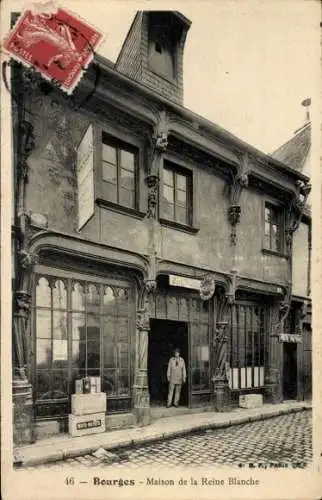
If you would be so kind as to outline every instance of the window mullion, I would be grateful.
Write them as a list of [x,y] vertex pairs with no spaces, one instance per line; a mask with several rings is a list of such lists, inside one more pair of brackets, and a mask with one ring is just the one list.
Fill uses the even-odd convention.
[[104,350],[103,333],[104,319],[103,314],[104,304],[103,299],[104,301],[104,288],[103,284],[99,284],[100,302],[99,318],[100,330],[99,354],[99,358],[100,362],[99,361],[100,379],[100,392],[102,389],[102,380],[103,372],[104,366],[103,368]]
[[116,168],[117,172],[117,203],[120,203],[120,181],[121,177],[120,168],[121,152],[119,147],[117,147],[116,150],[116,160],[117,164]]
[[[69,278],[67,281],[67,311],[67,355],[68,361],[67,365],[68,375],[68,381],[72,381],[73,377],[72,358],[73,358],[72,353],[72,349],[73,345],[72,340],[72,302],[71,298],[72,294],[72,283]],[[69,395],[73,393],[75,389],[69,384]]]
[[88,362],[87,360],[88,354],[87,335],[87,326],[88,322],[87,313],[87,301],[88,283],[86,282],[84,282],[85,302],[85,377],[87,377]]
[[174,219],[177,220],[177,209],[176,205],[177,201],[177,195],[176,191],[177,187],[177,176],[175,171],[173,171],[173,187],[174,193],[173,197],[174,203]]

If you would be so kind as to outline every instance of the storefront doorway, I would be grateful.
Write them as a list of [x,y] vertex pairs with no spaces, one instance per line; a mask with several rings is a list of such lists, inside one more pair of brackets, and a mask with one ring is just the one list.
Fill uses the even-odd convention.
[[151,406],[163,406],[166,404],[168,391],[167,372],[168,361],[172,355],[173,350],[176,348],[180,349],[180,355],[185,359],[187,374],[187,380],[182,388],[180,402],[180,406],[188,406],[189,365],[188,336],[188,326],[186,322],[158,319],[152,319],[149,335],[148,358],[148,380]]
[[293,399],[297,399],[297,343],[284,343],[284,353],[283,360],[284,358],[283,381],[283,395],[285,400]]

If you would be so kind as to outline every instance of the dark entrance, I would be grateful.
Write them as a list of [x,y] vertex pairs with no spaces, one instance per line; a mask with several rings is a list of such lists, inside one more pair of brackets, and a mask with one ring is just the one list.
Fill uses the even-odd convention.
[[297,343],[284,343],[284,353],[283,357],[284,361],[283,378],[283,393],[284,399],[297,399]]
[[188,390],[189,378],[188,355],[188,323],[168,320],[152,319],[149,335],[148,360],[148,380],[150,395],[150,399],[151,405],[166,405],[168,390],[167,373],[168,361],[172,355],[173,349],[180,348],[180,356],[184,358],[186,364],[187,376],[187,380],[181,389],[180,406],[188,406]]

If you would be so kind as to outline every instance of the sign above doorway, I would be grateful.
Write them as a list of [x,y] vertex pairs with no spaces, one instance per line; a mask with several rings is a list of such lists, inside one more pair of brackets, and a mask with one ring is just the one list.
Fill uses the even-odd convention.
[[279,341],[282,342],[289,342],[298,343],[302,343],[302,336],[299,334],[291,334],[281,333],[279,336]]
[[201,283],[200,279],[191,278],[182,276],[175,275],[171,275],[170,273],[169,278],[169,285],[179,287],[200,290]]

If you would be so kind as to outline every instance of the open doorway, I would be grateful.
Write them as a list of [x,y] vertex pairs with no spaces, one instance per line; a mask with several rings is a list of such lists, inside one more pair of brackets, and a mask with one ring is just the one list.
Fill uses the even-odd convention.
[[297,399],[297,343],[284,343],[283,368],[283,396],[285,400],[292,400]]
[[188,327],[187,323],[183,322],[159,319],[152,319],[149,335],[148,358],[148,380],[151,406],[162,406],[166,405],[168,391],[167,372],[168,363],[170,358],[173,354],[173,350],[177,347],[180,351],[180,355],[185,361],[187,373],[187,379],[182,388],[179,406],[188,406],[188,386],[189,382],[188,349]]

